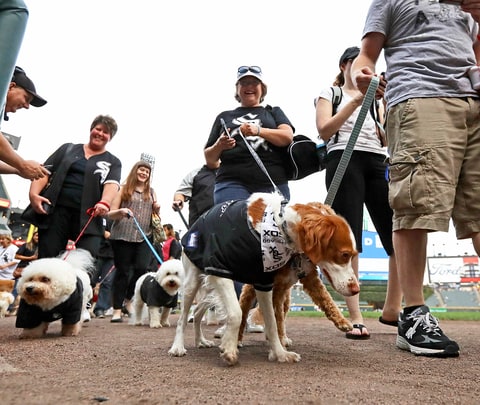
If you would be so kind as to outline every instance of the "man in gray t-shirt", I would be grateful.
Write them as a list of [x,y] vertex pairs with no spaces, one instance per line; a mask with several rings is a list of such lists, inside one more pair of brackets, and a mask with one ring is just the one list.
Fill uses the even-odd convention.
[[394,211],[393,224],[393,238],[400,284],[404,295],[405,309],[399,313],[397,347],[419,355],[442,357],[459,356],[459,345],[445,336],[425,303],[423,293],[423,281],[426,262],[427,234],[432,231],[447,231],[452,218],[458,239],[472,238],[476,252],[480,253],[480,203],[477,192],[480,188],[480,172],[477,165],[480,155],[480,107],[479,94],[474,88],[469,76],[469,71],[477,65],[480,54],[478,31],[480,0],[463,0],[462,6],[429,0],[374,0],[369,9],[363,34],[361,52],[352,65],[352,77],[358,88],[365,93],[374,73],[375,65],[383,49],[387,67],[377,92],[387,100],[387,120],[386,131],[389,155],[389,201]]

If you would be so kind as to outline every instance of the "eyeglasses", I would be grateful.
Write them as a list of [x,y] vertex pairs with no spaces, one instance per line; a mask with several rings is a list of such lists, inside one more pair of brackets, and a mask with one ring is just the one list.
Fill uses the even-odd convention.
[[238,69],[238,74],[244,74],[250,71],[251,72],[257,74],[261,74],[262,72],[261,68],[258,66],[240,66]]

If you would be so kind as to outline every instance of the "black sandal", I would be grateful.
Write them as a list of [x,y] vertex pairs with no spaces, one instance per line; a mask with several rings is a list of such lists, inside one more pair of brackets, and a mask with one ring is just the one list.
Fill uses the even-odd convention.
[[370,339],[370,334],[363,334],[363,329],[366,329],[365,325],[361,324],[353,324],[353,328],[355,329],[359,329],[361,334],[352,334],[350,330],[350,332],[346,332],[346,337],[347,339],[360,340],[365,340]]
[[382,318],[384,317],[380,316],[378,320],[379,320],[380,323],[390,326],[394,327],[398,327],[398,321],[389,321]]

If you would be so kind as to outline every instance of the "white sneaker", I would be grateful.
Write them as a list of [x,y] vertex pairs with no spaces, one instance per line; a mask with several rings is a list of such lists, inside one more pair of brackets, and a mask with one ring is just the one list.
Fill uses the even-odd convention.
[[264,326],[262,325],[256,324],[252,321],[251,312],[250,312],[247,318],[246,332],[249,333],[263,333],[264,331]]
[[217,338],[222,338],[225,332],[227,325],[228,324],[224,324],[224,325],[217,329],[214,333],[214,337]]
[[113,307],[110,307],[109,309],[105,311],[105,316],[112,316],[113,314]]
[[91,320],[91,316],[89,311],[87,310],[89,309],[84,309],[82,314],[83,322],[89,322]]
[[215,307],[212,307],[208,309],[206,317],[206,324],[209,325],[217,325],[220,323],[218,319],[216,314]]

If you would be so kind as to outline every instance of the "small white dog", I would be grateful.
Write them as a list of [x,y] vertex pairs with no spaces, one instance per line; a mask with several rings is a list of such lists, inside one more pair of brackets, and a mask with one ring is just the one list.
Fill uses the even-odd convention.
[[80,249],[67,252],[56,258],[45,258],[34,261],[25,268],[17,286],[17,290],[21,299],[17,314],[16,327],[24,329],[19,338],[36,338],[44,336],[48,330],[49,323],[61,319],[62,327],[61,335],[66,336],[75,336],[79,334],[83,323],[87,304],[93,295],[88,272],[94,266],[94,259],[88,251]]
[[0,318],[4,318],[7,312],[8,308],[14,301],[14,295],[9,292],[3,291],[1,292],[0,293]]
[[183,266],[180,260],[173,259],[165,262],[161,265],[157,272],[150,272],[143,275],[137,280],[133,299],[134,317],[134,325],[142,325],[142,314],[146,304],[148,311],[150,328],[170,327],[169,316],[172,308],[177,307],[178,295],[178,291],[182,287],[184,279],[184,271]]

